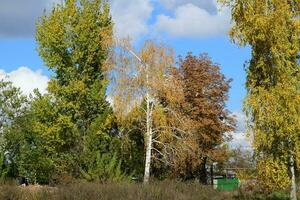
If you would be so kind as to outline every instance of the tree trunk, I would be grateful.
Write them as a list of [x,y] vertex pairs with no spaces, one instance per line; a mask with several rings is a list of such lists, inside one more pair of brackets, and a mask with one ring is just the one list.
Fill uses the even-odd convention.
[[293,155],[291,153],[290,158],[290,166],[291,180],[291,184],[290,199],[293,200],[297,200],[296,191],[296,183],[295,176],[294,161]]
[[213,164],[211,164],[210,169],[210,178],[211,176],[210,183],[213,188],[214,186],[214,170],[213,172],[214,168],[213,170]]
[[146,124],[147,128],[145,141],[146,149],[145,167],[144,176],[144,183],[148,183],[149,181],[150,176],[151,160],[152,141],[152,117],[151,115],[152,111],[150,103],[150,98],[148,92],[146,98],[147,103],[146,120]]
[[146,116],[146,133],[145,137],[146,153],[145,160],[144,179],[144,183],[149,183],[151,164],[151,162],[152,140],[153,135],[152,130],[152,111],[153,105],[149,105],[152,103],[150,103],[149,84],[149,73],[148,75],[149,70],[149,66],[146,64],[144,64],[142,60],[136,53],[126,46],[125,45],[125,49],[137,59],[146,69],[146,91],[147,89],[146,96],[147,107]]
[[202,162],[200,168],[199,173],[199,177],[200,183],[205,184],[203,185],[207,185],[208,181],[207,183],[207,177],[208,179],[207,175],[207,171],[206,167],[207,161],[207,157],[205,157]]

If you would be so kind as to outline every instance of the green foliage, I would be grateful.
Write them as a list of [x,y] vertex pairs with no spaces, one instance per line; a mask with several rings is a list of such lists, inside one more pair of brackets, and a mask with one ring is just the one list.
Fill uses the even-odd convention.
[[123,172],[121,168],[121,162],[117,156],[117,153],[111,154],[113,153],[100,154],[102,153],[98,152],[96,154],[96,160],[94,164],[93,168],[89,168],[88,172],[86,172],[82,171],[83,177],[89,181],[95,181],[104,183],[111,182],[119,182],[127,180],[131,179],[129,178],[131,177],[127,177]]
[[5,156],[4,152],[0,152],[0,181],[9,176],[8,175],[9,170],[8,166],[5,165]]
[[145,153],[144,144],[144,139],[143,132],[137,129],[132,129],[134,130],[124,130],[125,134],[126,132],[129,134],[127,134],[122,137],[121,146],[121,151],[122,167],[126,172],[128,175],[132,175],[135,177],[142,177],[144,172],[144,157]]
[[290,199],[288,195],[283,193],[277,192],[273,193],[266,199],[271,200],[289,200]]
[[9,146],[11,141],[16,139],[14,132],[11,132],[12,127],[14,122],[20,118],[27,112],[28,106],[28,102],[26,97],[22,95],[20,89],[13,87],[11,82],[8,82],[4,80],[0,80],[0,152],[1,158],[0,162],[1,176],[2,178],[12,176],[17,176],[17,168],[16,163],[12,155],[16,152],[18,147],[16,145],[14,150],[10,151],[11,149],[7,147]]
[[276,192],[269,194],[255,193],[251,193],[247,194],[247,193],[240,192],[238,196],[234,199],[245,200],[288,200],[290,199],[288,195],[284,193]]
[[[62,4],[54,6],[51,12],[41,17],[37,24],[36,38],[40,55],[46,64],[55,74],[51,79],[48,86],[48,93],[42,96],[37,90],[29,101],[21,95],[19,89],[12,87],[10,83],[0,82],[0,130],[4,132],[1,142],[1,155],[8,151],[10,163],[3,168],[10,169],[10,177],[25,176],[33,183],[44,183],[55,182],[57,178],[61,176],[82,177],[82,171],[89,171],[92,175],[92,179],[101,179],[118,180],[122,178],[121,167],[121,161],[119,161],[120,140],[116,137],[117,129],[114,116],[105,96],[107,84],[105,73],[107,66],[106,62],[110,51],[109,46],[112,39],[112,24],[108,4],[100,0],[86,1],[65,0]],[[115,154],[110,153],[114,149]]]
[[[21,93],[19,89],[12,87],[11,83],[0,81],[0,129],[1,133],[0,164],[1,176],[8,176],[12,177],[23,176],[28,178],[31,183],[55,183],[60,181],[61,177],[85,178],[91,181],[120,181],[125,179],[121,155],[121,142],[118,136],[118,127],[114,116],[105,96],[107,84],[105,72],[107,67],[107,59],[110,52],[110,45],[112,38],[112,23],[107,2],[99,0],[87,1],[66,0],[61,4],[55,5],[50,13],[46,13],[37,23],[36,38],[40,55],[48,67],[55,72],[49,83],[47,94],[42,95],[36,90],[31,98],[27,100]],[[6,163],[4,153],[7,153],[8,160]]]
[[10,162],[9,166],[14,166],[16,172],[11,176],[25,176],[31,179],[32,183],[39,177],[44,180],[49,178],[49,173],[53,170],[53,166],[49,158],[49,154],[47,151],[47,141],[35,126],[38,122],[39,116],[33,111],[37,111],[36,104],[32,103],[30,108],[29,108],[20,116],[11,121],[11,126],[5,129],[4,135],[5,141],[5,151],[8,152]]
[[143,124],[140,122],[144,119],[143,110],[145,105],[143,102],[142,105],[138,107],[133,108],[131,112],[127,116],[125,120],[119,120],[118,125],[119,123],[119,130],[121,134],[121,152],[122,166],[127,174],[131,174],[137,177],[142,177],[144,172],[144,159],[145,155],[144,138]]
[[20,89],[17,88],[12,86],[12,83],[7,81],[3,80],[0,79],[0,133],[4,127],[11,125],[10,124],[11,120],[12,121],[18,116],[22,115],[22,114],[26,107],[26,97],[22,95]]
[[[57,175],[62,174],[68,174],[74,177],[81,177],[83,172],[87,171],[93,174],[99,162],[98,154],[102,155],[108,152],[110,148],[111,137],[116,134],[116,129],[112,112],[105,95],[107,84],[105,73],[107,66],[107,59],[110,52],[109,46],[112,40],[112,23],[108,4],[100,0],[85,1],[68,0],[60,4],[53,7],[52,12],[41,17],[37,24],[36,38],[38,45],[38,50],[41,57],[49,68],[54,71],[55,75],[51,78],[48,88],[49,95],[39,96],[33,103],[33,109],[36,121],[33,124],[34,130],[43,142],[43,152],[49,160],[48,166],[53,166],[52,172]],[[95,174],[100,174],[98,170]]]

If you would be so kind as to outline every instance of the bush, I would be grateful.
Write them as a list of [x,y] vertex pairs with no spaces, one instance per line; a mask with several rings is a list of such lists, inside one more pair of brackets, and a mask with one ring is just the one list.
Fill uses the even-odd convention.
[[90,168],[87,172],[82,170],[81,173],[84,179],[88,181],[95,181],[105,183],[110,183],[127,181],[131,179],[131,177],[125,175],[121,168],[121,161],[118,160],[117,153],[111,154],[107,154],[101,155],[100,152],[97,152],[96,163],[95,161],[95,166]]

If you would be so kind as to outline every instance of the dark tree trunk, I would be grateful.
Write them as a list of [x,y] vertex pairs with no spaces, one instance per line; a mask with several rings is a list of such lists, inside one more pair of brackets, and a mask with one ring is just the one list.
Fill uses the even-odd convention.
[[208,179],[206,167],[207,162],[207,158],[206,156],[203,160],[203,161],[200,166],[199,173],[199,179],[200,183],[205,184],[206,186],[207,182],[207,177]]

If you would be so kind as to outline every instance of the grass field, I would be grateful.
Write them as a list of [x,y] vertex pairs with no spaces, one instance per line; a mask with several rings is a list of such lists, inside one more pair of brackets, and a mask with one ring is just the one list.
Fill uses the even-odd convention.
[[134,184],[133,183],[129,184],[107,184],[85,183],[76,183],[68,185],[64,185],[55,187],[39,186],[18,187],[11,184],[2,184],[0,187],[0,199],[3,200],[228,200],[233,199],[233,192],[221,192],[213,190],[210,186],[202,186],[196,183],[179,183],[166,181],[168,182],[157,182],[146,185],[140,183]]
[[145,185],[141,183],[127,183],[103,184],[83,182],[77,182],[60,185],[53,187],[36,185],[24,186],[17,186],[12,182],[0,183],[0,200],[289,200],[288,195],[280,193],[274,193],[267,195],[249,192],[233,191],[229,192],[213,190],[211,186],[203,186],[198,183],[193,183],[170,181],[153,182],[149,184]]

